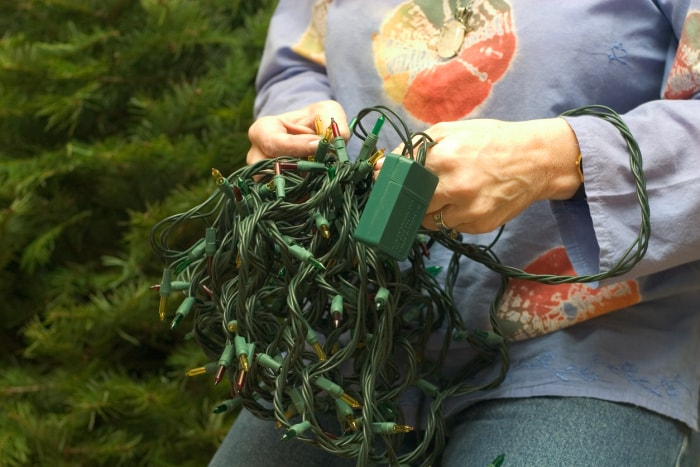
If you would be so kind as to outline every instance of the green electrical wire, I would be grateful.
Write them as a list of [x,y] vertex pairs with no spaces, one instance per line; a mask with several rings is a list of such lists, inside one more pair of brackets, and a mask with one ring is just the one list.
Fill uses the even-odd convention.
[[[310,443],[338,456],[357,459],[358,465],[383,464],[433,464],[445,445],[444,403],[451,398],[494,388],[503,381],[509,366],[508,347],[494,312],[510,278],[549,283],[592,282],[626,273],[644,256],[650,236],[649,211],[640,149],[619,115],[607,107],[593,106],[573,110],[562,115],[594,115],[618,128],[630,151],[630,168],[635,179],[642,220],[638,237],[609,271],[587,276],[534,275],[501,263],[494,250],[499,236],[489,245],[464,244],[459,235],[420,230],[407,260],[400,264],[352,237],[373,185],[372,170],[367,170],[366,159],[351,163],[330,144],[322,162],[301,161],[287,156],[248,165],[225,177],[214,169],[217,188],[202,204],[158,222],[149,235],[152,249],[188,288],[185,295],[192,310],[177,319],[193,319],[192,335],[215,366],[220,361],[217,376],[225,375],[239,406],[284,428],[284,442]],[[481,263],[500,274],[502,284],[489,310],[491,329],[466,329],[452,299],[461,257]],[[374,147],[378,129],[386,122],[404,143],[404,155],[423,165],[432,140],[425,133],[413,133],[394,111],[379,105],[359,111],[352,129],[354,136],[364,141],[370,134],[363,124],[371,119],[372,139],[365,147]],[[456,340],[466,340],[478,355],[447,383],[439,378],[439,370]],[[443,286],[425,265],[423,250],[436,242],[453,251]],[[410,391],[421,391],[427,409],[418,431],[407,425],[400,399]],[[425,361],[423,353],[432,331],[448,328],[436,361]],[[465,384],[465,379],[494,364],[501,365],[498,376],[482,384]],[[177,234],[196,239],[189,248],[177,249],[169,244]],[[399,451],[404,436],[417,437],[416,449],[407,453]],[[338,423],[334,425],[320,422],[321,413],[335,413]],[[235,342],[237,358],[230,359],[228,353]]]

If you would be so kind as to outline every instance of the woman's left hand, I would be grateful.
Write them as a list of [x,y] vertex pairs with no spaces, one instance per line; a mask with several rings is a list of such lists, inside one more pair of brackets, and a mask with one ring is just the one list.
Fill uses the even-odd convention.
[[521,122],[509,122],[485,119],[440,123],[426,130],[436,143],[427,152],[426,167],[439,176],[439,182],[422,223],[427,228],[440,228],[435,222],[441,219],[444,226],[462,232],[474,234],[492,231],[514,218],[536,201],[551,199],[569,199],[581,185],[581,175],[577,162],[579,151],[576,136],[562,117]]

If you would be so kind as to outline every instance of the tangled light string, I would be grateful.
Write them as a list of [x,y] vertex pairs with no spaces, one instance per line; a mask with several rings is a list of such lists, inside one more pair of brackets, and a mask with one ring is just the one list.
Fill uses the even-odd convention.
[[[566,113],[596,115],[616,125],[627,142],[643,218],[638,237],[614,269],[594,276],[569,276],[533,275],[501,264],[494,251],[495,242],[486,246],[465,243],[455,232],[420,230],[405,262],[399,262],[352,237],[373,188],[372,167],[383,151],[374,151],[379,130],[386,120],[404,143],[404,155],[422,165],[431,140],[426,134],[411,132],[396,114],[383,106],[362,110],[351,127],[364,144],[357,157],[351,162],[336,128],[326,128],[315,155],[307,161],[283,156],[244,167],[227,177],[212,169],[218,187],[204,203],[159,222],[150,234],[152,247],[166,262],[161,283],[156,286],[161,297],[160,318],[165,319],[167,298],[175,292],[185,295],[170,324],[174,328],[192,313],[193,335],[212,362],[187,374],[211,373],[216,383],[228,379],[232,396],[213,410],[218,414],[242,407],[261,418],[275,421],[282,430],[281,438],[310,443],[339,456],[357,459],[358,466],[373,463],[432,465],[445,445],[444,407],[446,399],[492,388],[501,383],[508,368],[508,348],[493,313],[510,276],[548,283],[596,281],[626,272],[643,257],[649,238],[649,212],[639,149],[624,123],[613,110],[595,105]],[[461,255],[484,264],[501,275],[501,288],[490,311],[491,329],[466,329],[453,303],[452,294]],[[429,407],[410,451],[400,450],[405,433],[414,431],[402,409],[401,398],[410,391],[421,391]],[[478,355],[447,385],[437,375],[453,341],[468,340]],[[454,252],[442,287],[423,260],[435,240]],[[438,361],[429,362],[422,357],[430,334],[438,328],[447,329]],[[205,235],[185,250],[168,246],[174,234],[184,235],[198,225]],[[463,383],[464,378],[498,362],[501,370],[496,379],[477,385]],[[379,115],[370,133],[362,125],[369,115]]]

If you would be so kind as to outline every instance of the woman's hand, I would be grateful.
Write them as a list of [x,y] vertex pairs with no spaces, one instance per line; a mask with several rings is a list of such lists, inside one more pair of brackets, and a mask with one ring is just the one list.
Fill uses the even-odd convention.
[[521,122],[510,122],[481,119],[437,124],[425,131],[438,143],[429,149],[425,166],[439,176],[439,182],[422,224],[428,228],[439,228],[435,221],[441,218],[444,226],[462,232],[476,234],[492,231],[515,217],[536,201],[550,199],[567,199],[574,195],[581,183],[581,176],[578,164],[579,150],[576,136],[562,117]]
[[251,164],[263,159],[283,156],[306,157],[314,153],[319,139],[316,129],[316,121],[318,116],[323,129],[327,128],[332,118],[337,122],[342,136],[347,140],[349,136],[349,132],[346,115],[340,104],[335,101],[328,100],[312,104],[297,110],[274,116],[261,117],[250,126],[248,133],[251,147],[247,155],[247,163]]

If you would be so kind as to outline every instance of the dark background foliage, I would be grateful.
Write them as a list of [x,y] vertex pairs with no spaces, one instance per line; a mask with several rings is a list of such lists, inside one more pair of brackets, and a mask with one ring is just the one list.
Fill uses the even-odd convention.
[[213,415],[212,408],[228,396],[224,388],[214,388],[209,377],[187,378],[184,370],[207,363],[202,351],[187,338],[187,321],[174,333],[158,316],[158,295],[148,287],[159,281],[163,265],[149,248],[148,236],[153,223],[198,204],[212,191],[211,166],[229,173],[244,162],[254,92],[253,81],[274,1],[265,0],[0,0],[0,369],[0,465],[205,465],[233,420],[231,415]]

